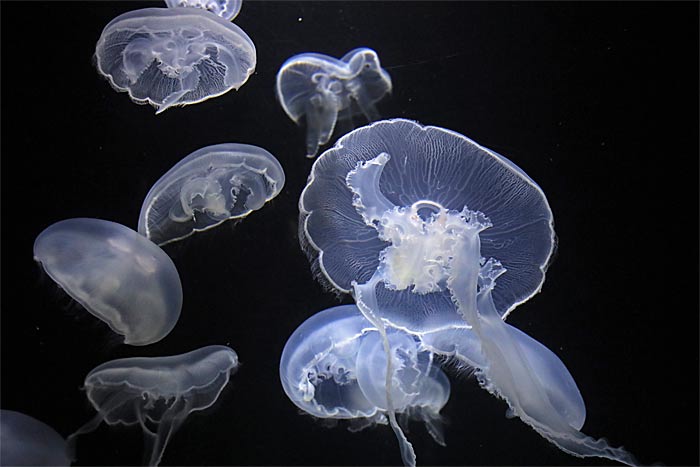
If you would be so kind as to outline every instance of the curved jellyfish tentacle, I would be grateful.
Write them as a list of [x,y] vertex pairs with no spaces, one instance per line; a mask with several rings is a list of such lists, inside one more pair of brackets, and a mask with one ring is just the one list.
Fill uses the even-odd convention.
[[381,282],[381,274],[377,270],[369,281],[360,285],[353,281],[353,289],[357,306],[365,317],[376,327],[380,334],[385,353],[387,358],[385,388],[386,393],[387,413],[390,425],[396,436],[400,446],[400,450],[403,463],[407,466],[416,466],[416,456],[412,445],[405,435],[397,420],[391,390],[393,383],[392,355],[385,325],[381,318],[376,315],[374,310],[378,309],[376,301],[375,287]]

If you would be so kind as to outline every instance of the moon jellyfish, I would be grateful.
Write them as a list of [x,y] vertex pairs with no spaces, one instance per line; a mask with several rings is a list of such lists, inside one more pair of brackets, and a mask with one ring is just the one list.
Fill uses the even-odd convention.
[[242,218],[261,207],[280,192],[285,182],[285,174],[278,160],[264,149],[252,145],[228,143],[204,147],[193,152],[174,166],[155,183],[144,200],[139,217],[138,231],[157,244],[161,245],[184,238],[196,232],[212,228],[227,220]]
[[146,8],[125,13],[112,20],[104,29],[96,47],[95,56],[99,73],[107,78],[117,91],[128,92],[133,101],[140,104],[149,103],[160,113],[172,106],[194,104],[238,88],[244,84],[256,67],[256,52],[254,44],[244,31],[234,24],[205,10],[197,8]]
[[[324,310],[309,318],[296,329],[285,345],[280,362],[280,377],[285,393],[296,406],[315,417],[324,418],[347,419],[354,423],[355,429],[377,423],[386,424],[387,398],[385,388],[387,360],[379,333],[354,305],[343,305]],[[393,382],[391,389],[394,410],[406,418],[415,418],[423,421],[428,432],[438,444],[445,445],[439,412],[449,399],[450,385],[446,376],[433,360],[433,354],[422,349],[416,337],[398,330],[391,330],[388,334],[393,370],[390,377]]]
[[85,218],[76,218],[57,222],[44,230],[36,239],[34,245],[34,257],[54,281],[89,312],[107,324],[116,333],[124,336],[124,343],[132,345],[146,345],[159,341],[169,333],[178,321],[182,304],[182,287],[176,267],[166,253],[153,243],[136,232],[122,225],[104,220]]
[[[576,456],[599,456],[634,465],[634,458],[622,448],[613,448],[580,432],[586,415],[583,401],[567,369],[551,351],[503,322],[508,313],[540,290],[555,242],[551,209],[540,187],[512,162],[455,132],[399,119],[379,122],[348,133],[316,161],[300,201],[300,238],[311,256],[315,270],[335,289],[353,294],[360,310],[378,329],[388,350],[388,328],[399,327],[419,334],[468,325],[479,348],[481,366],[475,370],[481,386],[509,404],[509,414],[516,415],[559,448]],[[407,465],[416,462],[413,450],[393,418],[391,405],[392,381],[387,379],[388,416],[402,447],[403,460]],[[387,360],[387,372],[391,374],[391,359]]]
[[157,465],[161,460],[164,451],[171,437],[190,413],[203,410],[213,405],[228,382],[230,374],[238,368],[238,355],[227,346],[211,345],[180,355],[150,358],[126,358],[109,361],[95,368],[87,375],[84,385],[88,399],[98,414],[68,438],[69,446],[74,447],[76,436],[94,431],[103,421],[109,426],[119,424],[128,426],[139,425],[144,433],[145,452],[149,465]]
[[172,8],[179,7],[188,7],[204,9],[224,19],[231,21],[237,16],[240,11],[242,4],[242,0],[165,0],[168,7]]
[[374,121],[380,117],[374,105],[384,96],[392,91],[392,84],[390,76],[381,66],[376,51],[366,48],[358,48],[349,52],[339,60],[332,57],[316,53],[304,53],[289,58],[282,66],[277,74],[276,93],[285,112],[297,124],[304,115],[307,129],[307,157],[314,157],[320,146],[328,143],[338,120],[351,120],[354,115],[363,115],[368,121]]
[[66,441],[52,428],[42,422],[22,413],[9,410],[0,410],[0,466],[69,466],[71,462],[68,455]]

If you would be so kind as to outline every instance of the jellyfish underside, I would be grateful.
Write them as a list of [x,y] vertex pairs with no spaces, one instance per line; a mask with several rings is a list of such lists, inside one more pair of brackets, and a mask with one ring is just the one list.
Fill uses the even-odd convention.
[[[386,311],[377,303],[377,286],[393,290],[408,290],[419,295],[448,290],[458,312],[477,338],[481,357],[454,355],[466,362],[483,361],[483,366],[475,370],[482,387],[509,403],[509,413],[518,417],[559,448],[576,456],[598,456],[633,465],[636,460],[624,449],[610,447],[605,440],[590,438],[579,431],[585,419],[585,406],[573,379],[564,365],[552,352],[528,336],[505,323],[493,304],[492,293],[496,280],[507,271],[496,258],[482,258],[479,233],[491,227],[491,222],[483,213],[464,207],[461,211],[449,210],[433,200],[420,200],[407,207],[395,205],[386,198],[378,186],[381,173],[391,156],[383,152],[370,161],[358,163],[355,169],[347,173],[346,182],[353,195],[353,205],[366,224],[377,230],[379,238],[389,245],[380,253],[380,264],[369,281],[360,284],[353,282],[353,290],[358,307],[380,331],[387,349],[386,323],[391,324],[395,311]],[[416,462],[412,447],[389,412],[390,420],[400,442],[403,461],[410,466]],[[394,393],[389,378],[386,383],[387,405],[391,408]],[[391,373],[391,360],[387,360],[387,371]],[[463,348],[473,349],[471,343]]]
[[[385,392],[386,353],[378,333],[354,305],[344,305],[322,311],[311,317],[294,332],[285,346],[280,365],[280,374],[284,390],[292,401],[303,410],[319,418],[347,419],[351,422],[351,430],[356,431],[370,425],[386,423],[387,403]],[[394,361],[391,377],[395,409],[404,420],[417,419],[423,422],[429,434],[441,445],[445,445],[439,412],[449,398],[449,381],[433,360],[431,353],[425,351],[415,337],[398,330],[389,330],[390,359]]]
[[103,422],[109,425],[121,424],[128,426],[139,425],[144,435],[144,462],[150,465],[158,465],[170,439],[190,413],[206,409],[214,403],[229,380],[230,372],[237,370],[238,360],[234,351],[224,346],[208,346],[185,354],[169,357],[141,358],[129,358],[111,361],[97,367],[86,377],[85,386],[89,400],[98,412],[95,417],[82,426],[67,439],[70,452],[75,457],[76,438],[80,435],[92,432]]

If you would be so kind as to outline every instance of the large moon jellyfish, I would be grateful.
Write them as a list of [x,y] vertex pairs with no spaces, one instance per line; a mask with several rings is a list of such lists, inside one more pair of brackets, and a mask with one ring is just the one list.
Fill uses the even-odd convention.
[[[300,201],[300,237],[321,279],[340,291],[352,292],[360,310],[381,333],[385,350],[389,354],[389,329],[396,327],[420,333],[467,325],[472,331],[481,356],[471,359],[483,362],[475,371],[482,388],[508,402],[509,414],[515,415],[561,449],[576,456],[598,456],[633,465],[636,461],[625,449],[610,447],[605,440],[588,437],[579,431],[586,417],[582,399],[567,369],[551,351],[503,322],[508,313],[540,290],[555,243],[552,212],[540,187],[512,162],[453,131],[400,119],[377,122],[345,135],[316,161]],[[415,464],[415,453],[393,415],[391,370],[392,360],[388,358],[385,385],[388,418],[400,443],[404,464]]]

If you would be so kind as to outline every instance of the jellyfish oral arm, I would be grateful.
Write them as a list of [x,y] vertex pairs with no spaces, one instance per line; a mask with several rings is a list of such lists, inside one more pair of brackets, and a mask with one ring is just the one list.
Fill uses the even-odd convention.
[[353,205],[358,213],[360,214],[367,225],[375,227],[385,213],[393,210],[397,207],[383,195],[379,187],[379,180],[386,163],[390,160],[391,156],[385,152],[368,161],[364,162],[359,162],[354,170],[349,171],[346,177],[346,183],[353,194]]
[[484,364],[477,372],[478,381],[487,391],[505,400],[509,406],[509,414],[516,416],[532,427],[542,436],[566,452],[579,457],[595,456],[607,458],[630,465],[636,465],[636,460],[623,448],[611,448],[604,439],[595,440],[579,431],[585,420],[585,406],[575,382],[561,360],[543,345],[503,321],[493,302],[492,293],[497,278],[507,272],[498,261],[491,258],[478,268],[480,242],[477,234],[474,238],[464,237],[452,262],[448,284],[453,299],[465,320],[472,328],[479,341]]
[[363,314],[372,324],[376,326],[381,336],[384,351],[387,358],[386,369],[386,379],[385,383],[387,414],[389,419],[389,423],[399,443],[402,460],[405,466],[416,466],[416,455],[413,447],[403,432],[397,421],[392,396],[393,379],[392,358],[391,350],[386,328],[382,319],[378,317],[374,311],[378,309],[376,301],[375,289],[380,281],[381,275],[377,270],[370,280],[366,283],[358,285],[354,280],[352,284],[357,306]]

